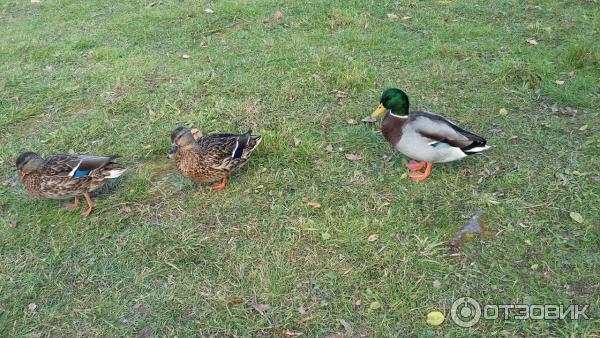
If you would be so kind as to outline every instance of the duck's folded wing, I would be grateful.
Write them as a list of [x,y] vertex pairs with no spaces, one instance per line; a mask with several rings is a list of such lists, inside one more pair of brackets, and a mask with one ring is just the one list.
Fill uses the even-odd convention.
[[56,155],[48,158],[44,169],[46,175],[53,176],[82,177],[89,176],[94,170],[105,167],[108,164],[113,162],[115,156],[108,157],[98,156],[76,155]]
[[455,147],[462,148],[471,146],[473,143],[480,144],[485,144],[486,140],[479,136],[471,133],[459,127],[442,116],[433,113],[425,112],[413,112],[411,115],[411,124],[416,132],[427,138],[436,141],[443,142]]

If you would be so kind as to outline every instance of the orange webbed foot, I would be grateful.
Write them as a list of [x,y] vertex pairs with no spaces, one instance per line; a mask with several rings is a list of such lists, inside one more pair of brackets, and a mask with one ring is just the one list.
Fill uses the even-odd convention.
[[84,193],[84,195],[83,195],[88,205],[88,208],[80,214],[84,218],[88,217],[91,213],[94,206],[93,202],[89,193]]
[[71,210],[75,209],[79,207],[79,198],[76,196],[73,203],[71,203],[64,205],[64,208],[67,210]]
[[414,181],[416,182],[420,182],[424,180],[428,177],[430,176],[433,162],[427,162],[425,172],[416,171],[412,171],[409,173],[409,177]]
[[225,189],[227,185],[227,177],[226,177],[222,179],[220,183],[213,185],[212,190],[213,191],[220,191]]
[[416,171],[420,170],[428,164],[424,161],[425,160],[419,162],[412,160],[406,164],[406,167],[411,171]]

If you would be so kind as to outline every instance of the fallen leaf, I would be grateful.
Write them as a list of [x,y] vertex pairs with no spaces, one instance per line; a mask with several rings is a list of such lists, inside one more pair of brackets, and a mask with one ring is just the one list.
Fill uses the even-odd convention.
[[459,246],[463,243],[463,239],[465,235],[472,234],[478,234],[482,232],[483,228],[481,224],[481,217],[486,213],[480,210],[472,215],[467,222],[463,227],[452,240],[451,243],[452,246]]
[[233,299],[229,299],[227,303],[227,306],[238,305],[243,303],[243,300],[240,298],[231,298]]
[[351,153],[347,153],[346,155],[345,153],[345,158],[351,161],[355,161],[360,160],[363,158],[355,154]]
[[566,82],[563,80],[557,80],[554,82],[558,85],[562,85]]
[[352,119],[348,119],[347,122],[348,125],[355,125],[357,124],[356,120]]
[[535,45],[537,45],[538,44],[537,40],[536,40],[532,38],[529,38],[525,40],[530,44]]
[[298,321],[298,323],[302,324],[313,319],[315,317],[313,316],[309,316],[305,317]]
[[31,0],[31,3],[40,3],[40,0]]
[[531,267],[532,270],[537,270],[539,266],[538,264],[533,264]]
[[571,211],[569,214],[572,219],[578,223],[583,223],[584,219],[582,215],[577,212]]
[[296,138],[295,139],[294,137],[293,142],[294,147],[298,147],[300,145],[301,141],[300,139]]
[[182,57],[184,59],[189,59],[190,57],[191,56],[187,54],[183,54]]
[[583,131],[587,130],[588,126],[587,124],[584,125],[579,128],[579,131]]
[[17,228],[18,224],[16,220],[11,220],[9,223],[9,227],[15,229],[13,228]]
[[270,309],[270,305],[266,304],[258,304],[257,303],[256,308],[259,312],[265,312]]
[[404,16],[403,15],[402,20],[408,20],[412,18],[411,16]]
[[572,174],[575,176],[580,176],[583,174],[577,170],[573,170],[575,171],[572,171]]
[[379,235],[377,234],[370,234],[372,235],[368,236],[367,240],[370,242],[374,242],[378,240],[379,239]]
[[499,111],[499,113],[501,116],[505,116],[509,114],[508,113],[507,109],[503,108],[502,107]]
[[298,309],[298,312],[301,314],[305,314],[307,312],[305,308],[302,306],[301,305]]
[[381,304],[379,302],[375,301],[370,303],[369,310],[376,310],[381,308]]
[[525,244],[530,245],[532,245],[532,243],[529,239],[525,239],[527,240],[524,240]]
[[569,78],[573,78],[575,74],[575,71],[573,70],[567,73],[567,74]]
[[335,96],[338,98],[344,98],[348,97],[348,94],[345,92],[337,90],[336,92],[335,90]]
[[205,41],[201,41],[199,45],[201,48],[207,48],[208,46],[206,42]]
[[332,153],[334,150],[332,144],[327,144],[325,148],[325,149],[328,153]]
[[371,116],[366,116],[368,117],[364,117],[361,121],[367,123],[373,123],[377,121],[377,119]]
[[431,325],[436,326],[437,326],[441,325],[444,321],[445,317],[444,317],[443,313],[442,313],[438,311],[433,311],[429,313],[428,312],[426,322]]
[[355,299],[357,300],[353,301],[353,305],[358,307],[362,305],[362,300],[360,299]]
[[387,13],[386,15],[388,19],[393,20],[397,19],[399,17],[396,14],[392,13]]
[[281,11],[277,11],[273,13],[273,19],[277,21],[282,21],[284,17],[283,13]]
[[29,304],[28,305],[28,311],[34,313],[37,311],[37,305],[35,303],[31,303]]
[[163,2],[161,1],[157,1],[159,2],[151,2],[146,5],[145,8],[150,8],[154,7],[158,5],[162,5]]
[[203,11],[206,11],[204,12],[210,14],[214,13],[214,9],[213,11],[211,8],[207,8]]
[[322,232],[321,237],[323,240],[327,240],[331,239],[331,235],[328,233],[323,233]]
[[307,205],[312,208],[317,209],[321,207],[321,205],[319,203],[315,202],[307,202]]
[[289,330],[284,328],[281,333],[287,336],[301,336],[304,334],[301,332],[293,332]]
[[432,284],[434,288],[439,288],[441,287],[441,283],[440,281],[436,279],[437,280],[434,280]]
[[340,319],[339,321],[342,326],[343,326],[344,330],[349,332],[350,330],[351,332],[351,327],[349,323],[345,320],[344,319]]

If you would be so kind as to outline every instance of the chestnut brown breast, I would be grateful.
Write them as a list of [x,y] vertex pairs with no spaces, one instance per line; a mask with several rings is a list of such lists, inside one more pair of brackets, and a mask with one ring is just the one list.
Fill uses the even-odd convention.
[[397,144],[402,136],[403,132],[403,128],[405,124],[408,120],[408,116],[406,117],[397,117],[387,112],[384,117],[382,121],[381,130],[383,135],[387,141],[393,145]]

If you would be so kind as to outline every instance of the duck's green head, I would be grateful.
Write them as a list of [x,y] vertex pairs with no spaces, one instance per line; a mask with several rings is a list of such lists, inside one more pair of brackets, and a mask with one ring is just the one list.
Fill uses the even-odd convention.
[[405,92],[397,88],[389,88],[384,91],[381,97],[379,107],[373,112],[371,116],[375,118],[380,115],[388,109],[390,109],[393,114],[400,115],[408,115],[409,111],[409,98]]

